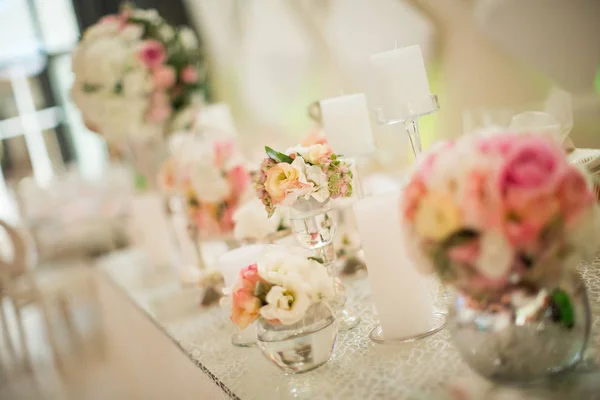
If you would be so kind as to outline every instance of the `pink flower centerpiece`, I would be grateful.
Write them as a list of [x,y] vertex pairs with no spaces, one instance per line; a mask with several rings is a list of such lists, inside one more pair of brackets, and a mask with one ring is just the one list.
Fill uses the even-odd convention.
[[550,285],[561,278],[565,266],[576,267],[583,256],[588,256],[596,250],[595,230],[596,210],[594,195],[584,175],[576,166],[569,164],[561,147],[551,138],[543,135],[503,133],[494,135],[484,134],[466,136],[457,141],[443,144],[426,155],[413,175],[403,194],[401,205],[402,220],[410,250],[418,261],[418,266],[429,272],[435,271],[443,282],[455,286],[459,291],[475,298],[492,298],[503,293],[509,287],[519,285]]
[[86,125],[113,143],[121,144],[126,140],[155,139],[190,126],[202,100],[204,87],[202,53],[198,48],[198,41],[193,31],[186,27],[174,27],[168,23],[154,10],[133,9],[125,7],[119,14],[104,17],[96,24],[86,30],[73,56],[73,69],[75,80],[72,89],[72,97],[82,112]]
[[257,194],[265,206],[270,217],[278,206],[284,205],[292,206],[299,200],[315,201],[321,204],[340,197],[350,197],[352,193],[352,173],[350,164],[333,153],[327,145],[317,143],[307,147],[297,146],[289,149],[284,153],[277,152],[269,147],[265,148],[268,157],[263,160],[258,178],[255,183]]
[[193,131],[184,135],[178,150],[164,163],[159,179],[162,188],[165,193],[183,198],[189,221],[192,223],[201,237],[212,237],[230,234],[234,227],[233,216],[250,186],[251,179],[249,173],[243,164],[243,159],[233,139],[220,139],[204,137],[200,139]]

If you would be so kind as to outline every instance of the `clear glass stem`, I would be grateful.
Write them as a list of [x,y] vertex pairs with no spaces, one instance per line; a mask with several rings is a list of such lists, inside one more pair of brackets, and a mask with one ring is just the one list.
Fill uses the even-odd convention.
[[404,127],[407,133],[409,138],[415,159],[421,154],[422,148],[420,136],[419,132],[418,121],[417,119],[413,119],[404,122]]

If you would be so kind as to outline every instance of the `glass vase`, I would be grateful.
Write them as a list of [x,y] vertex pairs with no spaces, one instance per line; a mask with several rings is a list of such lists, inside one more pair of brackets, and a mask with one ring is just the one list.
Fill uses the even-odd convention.
[[286,373],[293,374],[309,371],[322,365],[329,360],[336,342],[338,331],[338,324],[332,311],[328,304],[324,302],[319,302],[311,306],[307,311],[303,319],[293,325],[284,325],[280,323],[274,323],[259,317],[257,324],[257,343],[265,357]]
[[298,199],[291,209],[289,214],[291,229],[298,243],[303,247],[312,250],[326,267],[330,276],[334,281],[335,297],[331,304],[336,313],[336,317],[339,321],[339,330],[346,331],[357,326],[360,321],[359,316],[345,308],[346,299],[344,286],[337,276],[336,265],[336,254],[333,243],[337,227],[331,202],[328,201],[321,203],[312,198],[308,200]]
[[519,383],[533,381],[567,369],[573,366],[581,359],[589,337],[591,318],[586,288],[578,273],[568,272],[555,284],[536,287],[532,285],[521,285],[508,288],[496,300],[483,302],[456,292],[450,306],[448,327],[454,344],[466,362],[472,369],[488,379],[504,383]]

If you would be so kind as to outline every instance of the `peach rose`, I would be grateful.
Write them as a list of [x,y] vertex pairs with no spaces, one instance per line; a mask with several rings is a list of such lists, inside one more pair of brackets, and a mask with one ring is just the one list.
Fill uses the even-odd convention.
[[298,170],[286,163],[278,163],[267,171],[265,185],[265,189],[271,197],[274,203],[281,203],[285,198],[289,190],[302,187],[302,183],[300,181],[300,174]]
[[232,296],[233,303],[230,320],[241,329],[245,329],[249,325],[257,318],[262,304],[259,298],[254,296],[251,292],[246,289],[242,288],[235,291]]

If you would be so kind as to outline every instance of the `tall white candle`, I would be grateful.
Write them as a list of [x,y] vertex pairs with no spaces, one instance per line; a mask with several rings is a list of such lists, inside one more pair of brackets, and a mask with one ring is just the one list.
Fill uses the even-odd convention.
[[375,145],[371,127],[369,112],[365,95],[361,93],[322,100],[320,102],[323,125],[323,128],[329,144],[333,151],[346,157],[355,157],[364,155],[375,151]]
[[430,111],[430,103],[429,99],[431,95],[421,49],[417,44],[407,47],[375,54],[371,56],[373,98],[371,100],[372,106],[376,109],[381,108],[387,119],[401,119],[407,116],[409,110],[416,113]]
[[220,103],[216,104],[213,104],[203,107],[198,116],[198,122],[203,127],[214,129],[224,134],[224,135],[233,137],[237,136],[237,132],[230,108],[226,103]]
[[357,224],[360,234],[373,297],[378,313],[383,333],[385,339],[401,338],[425,332],[434,326],[433,309],[433,300],[428,290],[426,278],[416,270],[407,255],[403,245],[399,214],[399,192],[395,191],[387,194],[370,197],[360,200],[354,207]]

